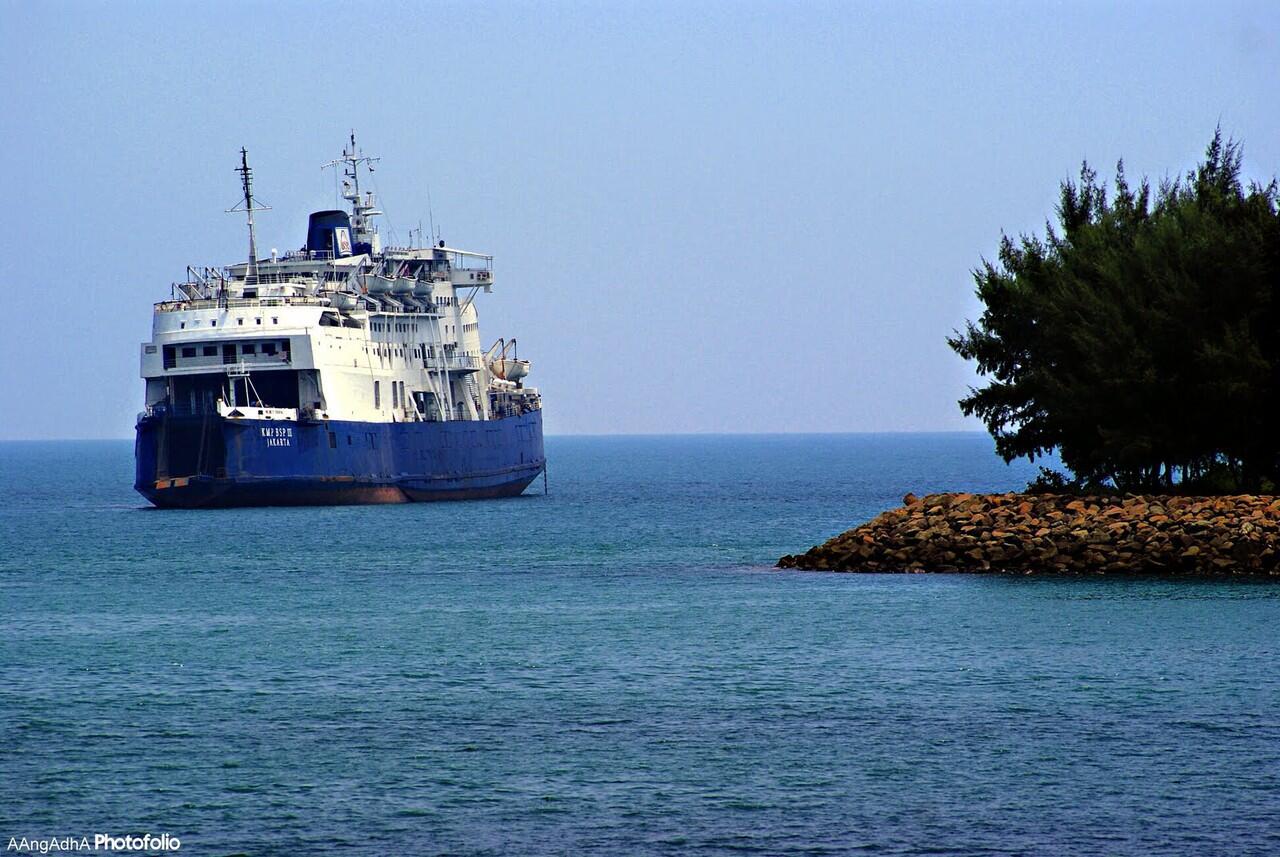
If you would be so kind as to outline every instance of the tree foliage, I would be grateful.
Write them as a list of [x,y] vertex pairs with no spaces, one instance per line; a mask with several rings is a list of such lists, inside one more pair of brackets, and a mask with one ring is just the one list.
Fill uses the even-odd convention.
[[1006,461],[1057,451],[1077,485],[1135,490],[1254,490],[1280,482],[1280,215],[1276,182],[1245,187],[1240,177],[1241,147],[1217,131],[1202,162],[1184,176],[1162,182],[1154,191],[1145,178],[1135,188],[1119,163],[1111,192],[1085,163],[1077,181],[1062,183],[1056,225],[1047,224],[1045,236],[1002,237],[997,264],[985,261],[973,272],[984,313],[947,341],[990,382],[958,402],[964,413],[982,418]]

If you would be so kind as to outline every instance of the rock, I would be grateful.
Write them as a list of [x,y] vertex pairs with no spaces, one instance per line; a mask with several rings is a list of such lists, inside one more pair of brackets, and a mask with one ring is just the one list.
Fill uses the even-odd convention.
[[872,520],[802,554],[784,556],[777,562],[780,568],[827,569],[838,571],[992,571],[1016,573],[1053,573],[1250,575],[1280,576],[1280,497],[1243,495],[1231,497],[1106,496],[933,494],[921,498],[908,492],[902,508],[887,511]]

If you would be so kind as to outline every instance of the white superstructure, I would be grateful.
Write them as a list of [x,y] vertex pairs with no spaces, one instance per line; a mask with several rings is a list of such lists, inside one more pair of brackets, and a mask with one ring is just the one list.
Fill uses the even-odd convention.
[[538,392],[521,384],[529,365],[514,355],[513,343],[501,340],[485,350],[479,333],[476,297],[493,286],[492,257],[447,246],[383,246],[374,218],[379,214],[373,194],[359,189],[359,171],[373,162],[356,148],[353,135],[341,158],[326,165],[342,169],[343,193],[352,210],[313,213],[304,248],[257,259],[253,212],[262,210],[253,198],[251,172],[242,151],[243,209],[249,218],[250,258],[225,268],[188,269],[186,281],[174,284],[172,298],[155,305],[151,340],[142,345],[141,362],[148,411],[162,404],[180,414],[214,413],[226,419],[331,420],[366,422],[486,421],[540,408]]

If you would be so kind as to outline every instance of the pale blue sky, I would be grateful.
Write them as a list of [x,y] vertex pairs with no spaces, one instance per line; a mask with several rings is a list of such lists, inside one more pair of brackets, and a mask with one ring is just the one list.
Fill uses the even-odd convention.
[[969,272],[1006,232],[1042,229],[1059,185],[1086,157],[1107,175],[1121,156],[1133,174],[1179,172],[1194,163],[1216,124],[1245,142],[1245,170],[1262,179],[1280,170],[1280,6],[1274,3],[698,3],[620,4],[20,3],[0,1],[0,109],[8,186],[0,222],[0,288],[6,313],[0,344],[0,437],[128,437],[142,398],[137,345],[149,336],[150,308],[190,264],[224,264],[244,258],[244,222],[222,211],[237,202],[236,151],[248,146],[260,196],[275,207],[260,218],[259,247],[289,249],[304,243],[306,212],[333,204],[333,180],[319,170],[353,126],[367,152],[384,157],[377,176],[388,221],[401,238],[432,208],[447,242],[496,254],[497,288],[481,305],[484,339],[516,335],[544,393],[548,432],[830,431],[974,429],[954,405],[974,378],[943,338],[977,310]]

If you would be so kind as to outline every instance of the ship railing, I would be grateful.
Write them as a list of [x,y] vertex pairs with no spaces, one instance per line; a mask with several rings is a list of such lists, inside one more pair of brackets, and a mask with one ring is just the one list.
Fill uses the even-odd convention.
[[507,404],[492,408],[491,413],[492,417],[499,419],[520,416],[528,411],[514,404]]
[[221,302],[215,299],[179,300],[160,301],[154,305],[156,312],[170,312],[193,309],[206,309],[222,307],[231,308],[271,307],[284,306],[328,306],[328,300],[317,297],[303,296],[278,296],[276,297],[246,298],[230,298]]
[[[446,257],[453,269],[458,270],[479,270],[492,271],[494,255],[449,248],[445,248]],[[419,247],[390,245],[383,248],[385,253],[414,253],[424,251],[435,251],[433,247]],[[433,274],[442,273],[437,271]]]
[[445,356],[446,365],[448,369],[472,369],[477,367],[478,363],[477,358],[471,355],[462,355],[452,354]]
[[494,256],[486,254],[448,248],[449,259],[452,267],[473,270],[492,270]]
[[427,369],[436,370],[443,369],[451,371],[475,369],[479,367],[479,361],[477,357],[470,355],[447,354],[440,356],[429,354],[424,363]]
[[208,366],[215,367],[221,366],[228,374],[241,376],[249,374],[250,370],[271,369],[283,364],[292,365],[291,350],[280,350],[274,353],[259,353],[235,356],[225,355],[221,358],[221,362],[216,362],[219,358],[209,358]]
[[496,419],[520,416],[541,409],[540,399],[525,399],[517,401],[505,401],[491,406],[491,417]]
[[273,272],[264,274],[260,273],[245,279],[245,285],[295,284],[302,286],[309,286],[314,285],[317,279],[315,272]]

